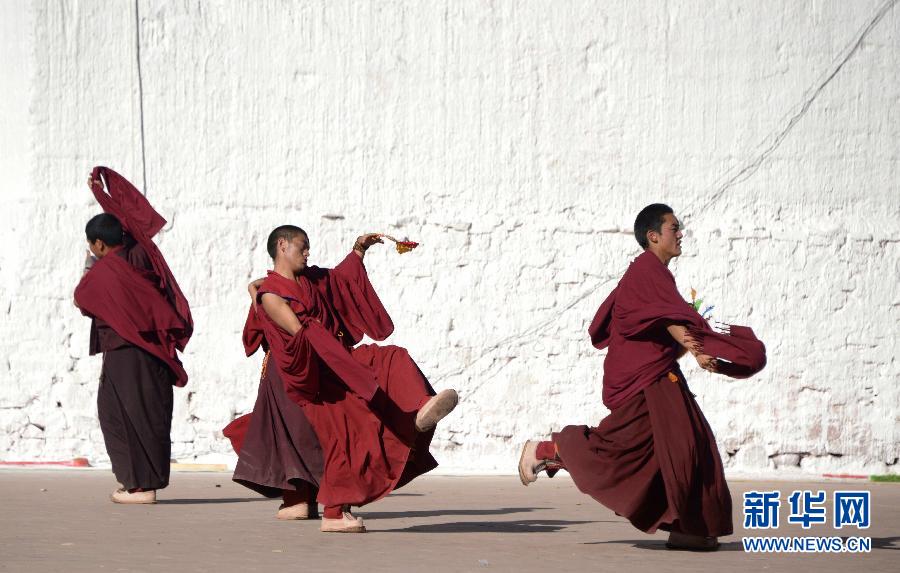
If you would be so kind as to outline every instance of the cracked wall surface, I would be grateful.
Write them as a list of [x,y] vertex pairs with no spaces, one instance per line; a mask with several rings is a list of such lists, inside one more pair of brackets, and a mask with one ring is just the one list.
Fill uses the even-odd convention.
[[87,356],[88,323],[70,303],[83,258],[83,225],[98,209],[84,183],[93,164],[108,164],[138,184],[169,222],[157,240],[192,304],[197,330],[183,358],[192,380],[175,394],[172,455],[181,461],[234,460],[220,428],[253,405],[262,357],[244,358],[239,337],[249,300],[244,286],[269,268],[263,242],[272,226],[290,221],[309,230],[315,264],[336,265],[362,231],[380,231],[422,242],[411,255],[376,249],[366,258],[370,275],[397,327],[389,342],[407,347],[435,387],[457,387],[462,404],[435,434],[436,455],[446,472],[512,472],[520,442],[568,424],[596,423],[606,412],[599,400],[603,354],[589,346],[586,324],[638,250],[630,229],[635,213],[648,202],[671,204],[688,224],[683,256],[671,265],[682,293],[695,286],[720,320],[751,325],[769,347],[769,366],[746,382],[714,377],[687,361],[687,376],[719,440],[729,470],[897,473],[900,436],[900,287],[900,10],[893,1],[738,2],[359,2],[125,1],[115,10],[100,1],[11,2],[0,5],[0,165],[2,169],[0,283],[0,460],[55,460],[84,455],[98,464],[107,460],[94,409],[101,358]]

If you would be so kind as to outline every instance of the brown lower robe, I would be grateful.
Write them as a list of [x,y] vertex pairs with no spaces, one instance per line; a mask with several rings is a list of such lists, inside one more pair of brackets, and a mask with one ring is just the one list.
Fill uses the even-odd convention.
[[667,376],[650,385],[615,409],[594,428],[583,426],[568,426],[552,436],[561,461],[580,490],[627,519],[640,530],[651,533],[659,529],[703,536],[724,536],[732,533],[732,503],[713,433],[680,372],[671,377]]
[[314,502],[324,464],[322,450],[316,435],[301,407],[287,396],[278,368],[269,366],[268,356],[264,363],[258,394],[252,414],[242,416],[228,425],[223,432],[232,442],[238,458],[233,477],[234,481],[270,498],[281,497],[285,491],[308,493],[310,501]]
[[139,488],[149,490],[165,488],[169,484],[171,450],[170,431],[172,418],[174,374],[162,361],[136,346],[127,345],[104,352],[97,403],[100,426],[116,479],[128,490]]

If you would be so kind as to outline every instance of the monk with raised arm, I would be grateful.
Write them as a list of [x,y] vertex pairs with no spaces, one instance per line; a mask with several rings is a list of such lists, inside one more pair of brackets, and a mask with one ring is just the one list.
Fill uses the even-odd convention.
[[379,499],[438,465],[428,450],[437,423],[454,409],[459,398],[453,389],[436,394],[404,348],[359,343],[364,335],[381,341],[392,333],[393,325],[368,278],[363,260],[369,247],[382,242],[378,234],[367,234],[358,238],[351,253],[333,269],[306,266],[311,246],[306,232],[296,226],[284,225],[272,230],[266,245],[275,265],[256,291],[257,310],[251,312],[247,327],[257,332],[268,348],[267,369],[276,369],[288,398],[299,407],[317,437],[321,449],[322,465],[320,474],[312,476],[318,489],[317,501],[325,507],[321,530],[327,532],[365,532],[364,520],[351,514],[351,506],[360,506]]
[[188,304],[166,262],[152,238],[166,223],[137,189],[115,171],[104,167],[96,167],[87,184],[105,212],[90,219],[85,229],[89,250],[83,276],[74,293],[75,303],[85,315],[91,318],[90,355],[103,354],[97,402],[100,426],[115,477],[122,485],[111,496],[112,502],[132,504],[155,503],[157,490],[165,488],[169,483],[171,443],[170,434],[173,406],[173,386],[184,386],[188,378],[177,353],[183,350],[194,329]]

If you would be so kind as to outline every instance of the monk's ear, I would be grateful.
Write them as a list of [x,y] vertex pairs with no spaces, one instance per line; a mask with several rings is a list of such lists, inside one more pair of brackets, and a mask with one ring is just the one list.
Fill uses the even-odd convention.
[[97,256],[102,257],[109,251],[109,247],[103,240],[99,238],[89,244],[93,247],[93,251]]
[[648,243],[657,243],[659,239],[659,234],[654,230],[649,230],[646,235],[648,240]]

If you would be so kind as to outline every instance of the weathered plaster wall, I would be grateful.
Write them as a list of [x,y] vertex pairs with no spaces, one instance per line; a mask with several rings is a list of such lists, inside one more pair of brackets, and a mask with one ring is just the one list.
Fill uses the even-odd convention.
[[424,245],[411,255],[377,249],[367,259],[370,273],[398,327],[390,342],[407,347],[436,387],[458,387],[464,401],[436,434],[437,455],[446,471],[512,471],[520,442],[568,423],[596,423],[605,413],[599,393],[603,355],[590,347],[584,331],[594,311],[638,250],[629,230],[637,210],[652,201],[673,205],[689,225],[684,256],[671,266],[684,293],[693,285],[719,309],[718,318],[752,325],[769,346],[770,366],[749,382],[720,379],[690,366],[687,375],[717,435],[729,469],[745,471],[898,471],[900,273],[900,7],[880,1],[759,2],[375,2],[89,1],[15,2],[0,6],[0,156],[3,251],[0,255],[0,460],[106,458],[94,406],[100,359],[87,357],[87,323],[70,303],[82,262],[84,221],[98,210],[83,182],[92,164],[108,164],[132,179],[170,222],[158,240],[194,308],[197,331],[184,357],[192,382],[176,394],[173,455],[180,460],[231,459],[230,448],[217,432],[230,418],[253,407],[260,360],[243,358],[239,336],[248,301],[244,285],[267,268],[264,239],[274,224],[293,222],[310,231],[316,264],[335,264],[364,230],[407,235]]

